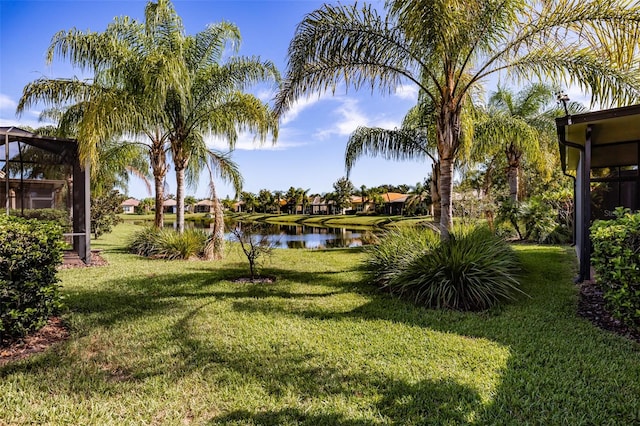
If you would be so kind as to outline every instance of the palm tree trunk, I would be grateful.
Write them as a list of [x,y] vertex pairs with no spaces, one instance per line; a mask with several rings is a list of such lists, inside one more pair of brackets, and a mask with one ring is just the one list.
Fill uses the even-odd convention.
[[155,194],[155,215],[154,226],[157,228],[163,228],[164,224],[164,179],[166,175],[167,168],[166,163],[166,154],[159,134],[156,132],[155,138],[152,134],[148,136],[151,138],[150,155],[150,162],[154,178]]
[[440,164],[440,184],[441,210],[440,231],[441,241],[448,241],[450,237],[450,230],[453,225],[453,211],[452,204],[453,182],[453,173],[455,154],[459,146],[461,127],[460,106],[455,106],[453,99],[450,99],[442,105],[442,109],[436,120],[436,133],[438,148],[438,153]]
[[178,233],[182,234],[184,231],[184,201],[185,193],[184,195],[185,185],[185,170],[183,167],[175,166],[177,187],[176,192],[177,205],[176,218],[176,229]]
[[452,204],[453,182],[453,167],[454,165],[452,157],[449,157],[440,159],[440,184],[441,210],[440,225],[441,239],[444,241],[448,241],[450,236],[449,231],[453,226],[453,214]]
[[519,169],[517,165],[509,164],[507,172],[507,178],[509,186],[509,191],[511,201],[518,202],[519,178]]
[[155,193],[155,213],[154,226],[157,228],[162,228],[164,225],[164,204],[163,206],[164,200],[164,192],[163,194],[164,187],[162,178],[154,175]]
[[213,200],[214,220],[212,232],[211,236],[206,245],[204,251],[204,256],[206,260],[219,260],[223,258],[224,240],[224,220],[222,204],[218,198],[215,190],[215,186],[213,182],[210,182],[211,194],[211,199]]
[[434,222],[439,224],[441,219],[441,213],[442,209],[441,202],[441,198],[439,190],[440,184],[440,162],[438,161],[432,164],[432,176],[430,184],[430,191],[432,202],[432,214]]

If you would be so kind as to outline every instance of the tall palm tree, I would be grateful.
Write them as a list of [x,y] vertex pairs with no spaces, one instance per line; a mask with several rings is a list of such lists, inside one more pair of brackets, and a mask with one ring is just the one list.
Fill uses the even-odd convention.
[[473,90],[492,76],[507,76],[522,80],[549,78],[591,91],[592,101],[605,103],[614,100],[620,104],[638,98],[639,76],[640,5],[635,2],[600,0],[475,0],[460,2],[445,0],[387,0],[385,14],[380,14],[368,5],[325,5],[304,17],[290,43],[288,68],[284,83],[276,99],[276,112],[281,115],[300,97],[329,89],[333,91],[341,84],[357,88],[365,85],[388,93],[404,82],[414,84],[433,103],[438,154],[440,162],[440,190],[442,210],[440,225],[442,239],[448,239],[452,220],[453,167],[461,146],[463,108]]
[[[73,29],[55,34],[47,52],[47,61],[51,62],[55,56],[70,60],[72,65],[93,74],[91,80],[41,78],[25,86],[17,110],[21,112],[39,102],[58,107],[70,103],[75,104],[60,122],[62,130],[77,123],[77,135],[81,162],[90,161],[95,167],[99,145],[105,141],[125,135],[148,137],[147,149],[154,178],[156,205],[155,225],[161,227],[163,223],[164,182],[168,167],[166,159],[166,147],[168,135],[160,120],[163,113],[164,100],[169,89],[180,85],[186,70],[181,58],[171,54],[172,36],[179,26],[179,22],[174,15],[163,20],[147,19],[144,23],[125,17],[118,17],[101,33]],[[159,3],[167,4],[167,0],[159,0]],[[155,4],[149,2],[148,10]]]
[[[175,168],[177,184],[177,228],[180,233],[184,228],[184,208],[185,170],[189,167],[199,170],[207,156],[196,158],[194,152],[206,153],[204,139],[207,134],[225,138],[230,148],[234,148],[239,132],[246,131],[254,132],[262,143],[270,132],[276,139],[278,123],[269,106],[255,96],[242,92],[253,84],[268,81],[277,82],[279,78],[278,70],[270,61],[261,61],[257,58],[237,57],[222,63],[222,57],[227,45],[237,49],[240,39],[238,28],[231,24],[225,22],[208,27],[194,36],[184,36],[182,29],[175,29],[173,54],[181,58],[187,68],[181,86],[170,87],[164,108],[163,125],[168,131],[171,154]],[[164,14],[173,13],[173,9],[159,6],[154,9],[156,19],[163,19]]]
[[[176,170],[178,203],[177,218],[179,231],[184,228],[184,202],[185,170],[191,166],[191,178],[206,168],[207,161],[228,160],[228,156],[206,149],[204,138],[207,133],[226,138],[232,149],[240,131],[255,131],[262,142],[270,131],[276,137],[277,121],[267,106],[255,97],[241,92],[250,84],[267,80],[277,80],[278,74],[273,64],[253,58],[237,58],[220,65],[222,54],[229,43],[235,48],[240,38],[237,28],[228,22],[213,25],[194,36],[186,36],[181,20],[168,0],[147,3],[144,24],[128,18],[116,18],[103,33],[64,31],[55,35],[48,52],[49,61],[56,54],[70,58],[73,64],[94,73],[91,81],[41,79],[27,86],[19,106],[20,111],[38,101],[61,104],[71,100],[84,103],[85,110],[78,134],[82,160],[94,160],[97,145],[112,136],[130,133],[148,136],[150,158],[156,186],[156,226],[162,226],[162,195],[167,168],[167,149],[169,149]],[[210,169],[223,170],[222,164]],[[224,175],[233,179],[236,173]],[[238,188],[240,180],[232,182]]]
[[281,214],[281,202],[284,192],[279,190],[277,190],[273,192],[274,200],[275,205],[276,203],[277,213],[280,214]]
[[431,196],[428,181],[423,183],[419,182],[411,189],[405,202],[405,212],[411,215],[416,214],[421,215],[426,214],[428,205],[431,204]]
[[[439,204],[440,199],[438,193],[439,160],[436,158],[435,119],[433,107],[428,99],[412,108],[404,118],[401,128],[391,129],[359,127],[350,135],[345,152],[345,167],[348,176],[351,171],[357,159],[364,155],[377,156],[392,160],[419,159],[430,159],[432,163],[431,183],[432,183],[431,193],[435,203]],[[434,210],[434,220],[439,223],[441,210],[439,206]]]
[[[367,203],[368,191],[366,185],[364,185],[364,184],[360,186],[360,189],[359,194],[361,198],[361,209],[362,213],[365,213],[366,203]],[[348,175],[348,170],[347,173]]]
[[[521,172],[522,161],[526,156],[531,164],[545,164],[539,160],[542,153],[541,140],[555,138],[555,118],[565,112],[557,105],[555,98],[557,91],[549,85],[536,83],[528,86],[516,93],[509,89],[499,86],[497,90],[491,94],[484,117],[477,122],[474,137],[475,142],[474,149],[482,156],[504,153],[508,167],[506,173],[510,198],[513,202],[517,202],[520,191],[519,177]],[[585,109],[578,103],[572,102],[566,105],[572,114],[581,112]]]

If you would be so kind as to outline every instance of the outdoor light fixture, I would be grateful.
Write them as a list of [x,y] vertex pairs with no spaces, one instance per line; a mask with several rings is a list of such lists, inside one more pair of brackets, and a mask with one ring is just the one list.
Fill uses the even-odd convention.
[[567,104],[567,103],[570,99],[567,94],[562,91],[556,93],[556,96],[558,104],[562,103],[562,104],[564,108],[565,114],[568,118],[568,123],[570,126],[571,122],[571,118],[568,111]]

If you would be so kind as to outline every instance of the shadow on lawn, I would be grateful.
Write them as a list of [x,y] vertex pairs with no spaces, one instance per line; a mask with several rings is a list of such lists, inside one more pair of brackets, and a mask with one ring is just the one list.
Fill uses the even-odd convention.
[[[446,418],[449,424],[467,424],[470,411],[481,407],[481,400],[475,392],[456,383],[449,381],[434,382],[425,380],[414,383],[389,379],[374,380],[370,377],[347,377],[342,379],[352,382],[356,380],[382,391],[383,395],[376,403],[374,417],[387,424],[390,419],[391,424],[407,425],[412,424],[435,424],[435,418]],[[213,425],[236,424],[251,424],[269,426],[289,425],[368,426],[373,425],[371,418],[365,419],[334,412],[320,412],[295,408],[282,409],[253,412],[246,410],[237,410],[211,419],[208,424]],[[344,389],[344,395],[353,397],[349,389]]]
[[[272,410],[261,408],[254,412],[247,410],[235,410],[210,419],[209,424],[245,424],[274,425],[290,424],[350,426],[371,425],[371,418],[389,419],[395,424],[428,424],[430,418],[446,418],[452,423],[466,423],[470,415],[483,407],[477,391],[449,379],[412,381],[400,380],[382,374],[346,374],[339,368],[327,366],[322,356],[310,351],[306,352],[300,349],[272,347],[266,350],[247,347],[226,351],[191,337],[191,321],[211,303],[206,303],[187,313],[178,321],[173,329],[174,341],[180,342],[181,351],[178,357],[182,364],[174,370],[183,374],[187,371],[201,371],[206,367],[216,370],[230,370],[232,374],[218,383],[223,385],[234,386],[238,376],[257,384],[270,396],[284,396],[294,391],[298,401],[324,401],[322,412],[316,409],[286,408]],[[330,405],[333,399],[354,404],[361,400],[365,414],[346,416]],[[375,401],[375,406],[370,407],[370,401]]]
[[[237,264],[223,271],[194,269],[178,274],[139,277],[122,282],[110,280],[99,290],[77,291],[68,295],[67,302],[73,311],[88,316],[82,323],[88,335],[93,327],[106,327],[147,316],[162,315],[169,309],[185,309],[169,330],[171,341],[178,349],[172,357],[173,365],[140,365],[135,373],[112,373],[87,369],[76,359],[77,353],[63,349],[11,366],[0,367],[0,378],[18,371],[57,370],[60,365],[79,364],[79,369],[70,376],[61,369],[60,384],[66,392],[87,395],[112,388],[121,391],[151,377],[165,375],[171,383],[186,375],[210,371],[227,373],[216,377],[220,386],[234,386],[238,377],[248,377],[275,398],[293,393],[298,401],[327,401],[324,409],[285,408],[230,411],[209,419],[210,424],[293,424],[357,426],[371,424],[370,418],[393,424],[430,424],[433,418],[447,418],[451,424],[465,424],[471,415],[474,424],[634,424],[640,421],[640,352],[637,345],[593,328],[589,323],[575,317],[576,292],[571,283],[572,270],[553,267],[571,259],[550,248],[526,266],[525,289],[533,299],[522,299],[504,308],[483,313],[442,312],[424,309],[375,292],[370,287],[332,271],[307,272],[267,269],[265,273],[278,276],[278,282],[272,285],[238,284],[217,285],[222,280],[246,274],[246,264]],[[278,313],[325,321],[377,321],[381,320],[497,342],[509,348],[510,356],[489,404],[483,403],[475,390],[451,380],[431,381],[427,380],[407,381],[381,374],[347,374],[338,367],[328,365],[321,355],[303,348],[235,348],[231,350],[201,339],[191,331],[192,323],[202,310],[219,299],[233,299],[232,308],[239,311],[269,314]],[[369,294],[367,302],[347,312],[306,304],[294,311],[268,302],[266,298],[307,299],[328,297],[346,292]],[[362,398],[363,415],[346,416],[330,405],[335,398],[349,403],[348,411],[353,411]],[[318,291],[290,292],[286,280],[322,285]]]
[[[565,251],[551,247],[536,254],[524,265],[527,274],[523,279],[525,290],[532,298],[522,298],[504,307],[481,313],[445,312],[420,308],[385,295],[373,295],[368,302],[349,311],[329,311],[324,307],[308,306],[294,313],[302,317],[328,321],[371,320],[383,320],[428,328],[435,331],[491,340],[509,348],[510,356],[490,404],[468,403],[466,412],[475,412],[475,424],[498,424],[510,419],[513,424],[640,424],[640,353],[638,344],[607,332],[602,331],[577,316],[577,290],[572,284],[572,257]],[[279,308],[260,300],[243,300],[233,305],[235,309],[250,312],[272,312]],[[395,423],[429,423],[429,416],[405,417],[398,411],[394,415],[381,411]],[[443,405],[430,405],[425,414],[434,409],[443,414]],[[262,415],[247,415],[246,419],[262,423]],[[368,385],[385,388],[388,382],[379,383],[369,380]],[[474,393],[468,389],[459,389],[450,395]],[[452,416],[450,421],[464,423],[464,417]],[[403,384],[409,396],[411,385]],[[444,411],[447,418],[454,413]],[[292,314],[290,308],[281,312]],[[284,415],[278,412],[274,416]]]

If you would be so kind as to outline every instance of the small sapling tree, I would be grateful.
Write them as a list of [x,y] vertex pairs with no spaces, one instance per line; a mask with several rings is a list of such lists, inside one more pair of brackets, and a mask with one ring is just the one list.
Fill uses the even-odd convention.
[[257,277],[257,269],[261,266],[260,261],[272,254],[277,242],[269,239],[268,235],[265,235],[265,225],[258,223],[238,223],[231,231],[234,240],[240,243],[241,248],[249,263],[251,281],[254,282]]

